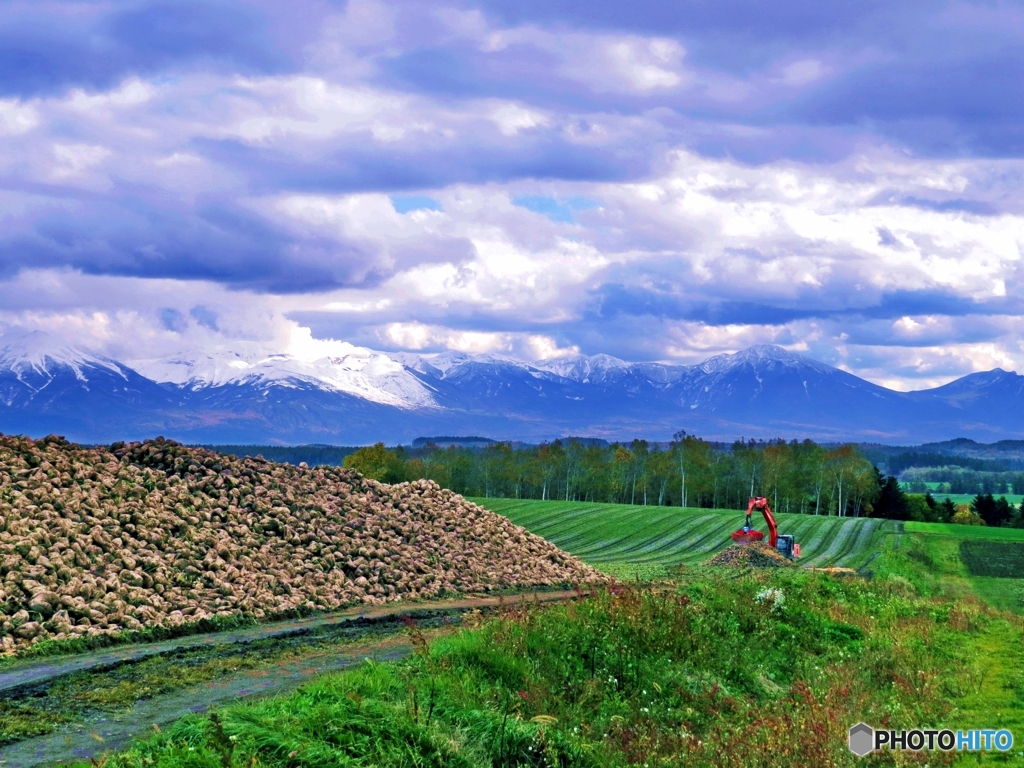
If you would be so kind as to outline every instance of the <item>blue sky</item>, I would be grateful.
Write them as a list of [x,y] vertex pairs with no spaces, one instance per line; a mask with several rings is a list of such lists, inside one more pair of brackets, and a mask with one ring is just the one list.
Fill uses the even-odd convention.
[[1023,371],[1021,249],[1024,232],[1024,7],[1000,2],[576,2],[193,2],[44,2],[0,2],[0,329],[42,329],[124,360],[234,350],[344,349],[341,341],[385,351],[486,351],[527,359],[581,353],[686,363],[758,343],[777,343],[899,389],[921,388],[995,366]]

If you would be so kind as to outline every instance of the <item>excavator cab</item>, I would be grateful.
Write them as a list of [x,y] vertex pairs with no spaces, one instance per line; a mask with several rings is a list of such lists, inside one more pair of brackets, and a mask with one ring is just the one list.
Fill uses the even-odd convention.
[[779,553],[792,560],[797,554],[798,545],[793,535],[779,534],[776,548]]
[[751,516],[754,510],[761,511],[768,527],[768,544],[790,560],[800,556],[800,546],[793,535],[778,534],[776,521],[765,497],[753,497],[749,499],[745,523],[743,527],[731,534],[731,538],[738,543],[745,544],[755,541],[763,541],[765,537],[764,533],[753,528],[751,520]]

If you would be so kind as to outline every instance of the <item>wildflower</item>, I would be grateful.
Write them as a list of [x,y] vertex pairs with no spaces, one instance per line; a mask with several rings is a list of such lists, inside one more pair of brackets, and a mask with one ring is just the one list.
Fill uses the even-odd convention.
[[773,610],[781,610],[785,603],[785,596],[782,590],[778,588],[772,588],[771,587],[760,590],[755,597],[755,602],[760,604],[767,605]]

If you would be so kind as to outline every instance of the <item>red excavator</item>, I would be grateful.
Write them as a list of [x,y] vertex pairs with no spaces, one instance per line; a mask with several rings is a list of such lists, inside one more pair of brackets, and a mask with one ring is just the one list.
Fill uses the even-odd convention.
[[749,499],[744,527],[731,534],[732,539],[738,543],[745,544],[755,541],[763,541],[765,534],[752,527],[751,515],[755,509],[761,512],[767,524],[769,537],[768,544],[789,559],[800,556],[800,546],[793,535],[779,535],[776,521],[765,497],[753,497]]

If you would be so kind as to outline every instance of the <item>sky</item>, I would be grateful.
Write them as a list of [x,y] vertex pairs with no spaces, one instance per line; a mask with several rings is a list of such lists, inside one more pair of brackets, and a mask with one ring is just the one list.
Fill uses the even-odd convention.
[[920,389],[993,367],[1024,372],[1021,248],[1024,225],[1024,5],[1002,2],[747,0],[614,0],[196,2],[0,0],[0,331],[41,330],[121,360],[235,351],[325,354],[357,345],[383,351],[492,353],[528,360],[601,352],[628,360],[689,364],[755,344],[779,344],[895,389]]

